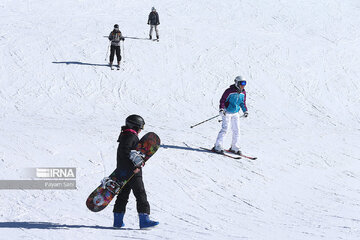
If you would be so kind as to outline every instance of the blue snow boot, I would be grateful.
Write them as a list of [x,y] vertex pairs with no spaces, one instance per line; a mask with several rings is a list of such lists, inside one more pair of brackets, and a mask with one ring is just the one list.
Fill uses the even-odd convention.
[[115,213],[114,211],[114,222],[113,227],[120,228],[125,226],[125,224],[123,222],[124,214],[126,213]]
[[149,219],[149,215],[146,213],[139,213],[139,221],[140,229],[148,228],[153,227],[159,224],[159,222],[153,221]]

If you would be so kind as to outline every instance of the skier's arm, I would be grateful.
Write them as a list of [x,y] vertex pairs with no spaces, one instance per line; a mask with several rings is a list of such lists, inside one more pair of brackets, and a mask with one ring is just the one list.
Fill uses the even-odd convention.
[[157,17],[157,25],[160,25],[160,22],[158,13],[156,13]]
[[135,150],[139,141],[137,137],[135,136],[127,135],[120,140],[120,136],[118,141],[119,143],[117,155],[117,167],[121,166],[125,167],[126,166],[127,171],[131,172],[136,169],[133,164],[131,159],[130,158],[130,154],[132,150]]
[[220,100],[219,110],[224,109],[225,109],[225,103],[230,93],[230,90],[228,89],[226,90],[225,90]]
[[125,39],[121,32],[120,33],[120,40],[124,41]]
[[112,33],[110,33],[108,38],[111,42],[113,40],[113,36]]
[[148,17],[148,21],[147,24],[149,25],[150,24],[150,20],[151,12]]
[[241,101],[240,106],[244,114],[247,113],[248,110],[246,104],[246,93],[244,90],[242,94],[243,94],[243,101]]

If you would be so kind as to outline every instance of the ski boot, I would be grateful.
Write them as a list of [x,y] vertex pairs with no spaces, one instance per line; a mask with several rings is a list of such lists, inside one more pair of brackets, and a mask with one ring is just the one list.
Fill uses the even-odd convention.
[[149,39],[152,40],[152,36],[150,35],[149,34]]
[[150,220],[149,215],[146,213],[139,213],[139,221],[140,229],[148,228],[156,226],[160,223],[159,222]]
[[230,148],[229,151],[229,152],[233,153],[237,155],[242,155],[242,152],[239,150],[234,150]]
[[124,227],[126,225],[123,222],[124,214],[126,213],[118,213],[114,212],[114,222],[113,227],[118,228]]
[[222,148],[218,148],[214,146],[211,150],[212,151],[216,153],[223,154],[224,154],[224,150]]
[[159,35],[156,36],[158,41],[159,41]]

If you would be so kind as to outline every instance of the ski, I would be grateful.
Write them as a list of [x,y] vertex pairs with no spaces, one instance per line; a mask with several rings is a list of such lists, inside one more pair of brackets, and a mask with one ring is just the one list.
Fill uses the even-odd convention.
[[211,149],[200,147],[200,149],[208,151],[208,152],[217,154],[228,157],[234,159],[241,159],[241,156],[236,157],[225,153],[218,153],[214,151],[211,150]]
[[241,154],[240,156],[251,160],[255,160],[258,158],[256,157],[252,157]]
[[227,150],[224,151],[230,153],[241,156],[242,157],[252,160],[256,160],[258,158],[256,157],[252,157],[241,154],[237,154],[232,152],[233,151]]

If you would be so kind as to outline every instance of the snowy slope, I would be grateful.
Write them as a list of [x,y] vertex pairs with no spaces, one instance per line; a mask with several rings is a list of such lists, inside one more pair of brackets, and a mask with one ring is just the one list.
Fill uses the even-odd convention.
[[[0,190],[0,239],[102,239],[106,238],[137,239],[359,239],[360,235],[360,169],[360,120],[359,45],[360,4],[357,0],[231,1],[124,1],[37,1],[1,0],[0,5],[0,166],[0,179],[26,179],[25,168],[44,167],[77,167],[77,191]],[[131,197],[125,219],[128,230],[111,230],[113,204],[100,213],[92,213],[85,206],[86,197],[98,184],[100,180],[114,169],[118,134],[126,116],[134,113],[141,114],[146,120],[146,131],[154,131],[161,137],[163,146],[144,168],[144,178],[153,218],[160,221],[158,228],[148,231],[138,231],[135,199]],[[241,132],[243,152],[259,157],[257,161],[234,160],[193,150],[200,146],[211,147],[221,126],[215,120],[190,130],[189,126],[216,115],[220,96],[237,74],[249,79],[247,85],[249,117],[242,120]],[[123,55],[124,59],[121,71],[110,71],[104,60],[108,42],[106,37],[116,22],[125,36],[143,38],[148,36],[147,15],[154,4],[160,15],[160,43],[126,38]]]

